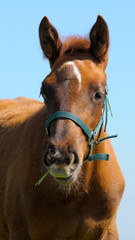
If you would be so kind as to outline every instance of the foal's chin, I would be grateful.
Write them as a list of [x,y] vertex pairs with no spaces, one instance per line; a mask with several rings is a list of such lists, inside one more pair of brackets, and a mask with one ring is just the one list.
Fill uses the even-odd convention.
[[76,169],[75,166],[70,167],[72,166],[58,165],[55,164],[51,165],[48,169],[53,178],[55,179],[58,184],[62,187],[62,186],[66,188],[66,187],[68,188],[75,185],[78,185],[81,173],[81,168],[82,164],[79,164]]

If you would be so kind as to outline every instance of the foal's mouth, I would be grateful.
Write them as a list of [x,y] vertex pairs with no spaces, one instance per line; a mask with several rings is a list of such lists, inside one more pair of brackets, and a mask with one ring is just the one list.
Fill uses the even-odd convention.
[[63,185],[70,185],[74,182],[76,181],[76,180],[82,164],[79,158],[78,154],[77,154],[73,152],[68,152],[68,154],[63,156],[58,150],[53,153],[50,151],[52,150],[50,146],[49,149],[49,150],[45,152],[43,159],[45,166],[54,179],[59,183]]
[[72,175],[68,177],[55,177],[56,180],[60,183],[64,185],[66,185],[70,184],[74,181],[74,177]]
[[65,166],[58,166],[54,164],[49,168],[49,171],[53,178],[59,183],[63,185],[70,185],[74,182],[75,182],[76,179],[78,174],[78,170],[79,170],[77,166],[77,168],[73,167]]

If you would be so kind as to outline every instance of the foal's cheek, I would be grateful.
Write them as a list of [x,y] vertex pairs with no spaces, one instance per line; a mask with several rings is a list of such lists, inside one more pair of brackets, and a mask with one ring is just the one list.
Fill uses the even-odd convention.
[[86,157],[87,156],[89,151],[89,147],[87,139],[85,136],[81,136],[83,137],[79,139],[81,139],[78,145],[78,151],[81,165],[82,164],[83,164],[85,156]]

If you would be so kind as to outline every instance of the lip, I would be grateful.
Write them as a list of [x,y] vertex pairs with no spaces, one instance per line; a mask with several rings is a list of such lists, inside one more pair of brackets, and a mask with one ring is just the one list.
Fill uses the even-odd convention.
[[60,177],[55,177],[56,180],[60,183],[65,185],[70,183],[73,182],[73,176],[72,175],[68,177],[62,177],[64,178]]

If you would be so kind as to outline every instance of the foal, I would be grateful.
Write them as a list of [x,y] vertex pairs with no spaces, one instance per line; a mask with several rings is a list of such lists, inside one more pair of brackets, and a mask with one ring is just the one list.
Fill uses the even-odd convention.
[[[69,38],[63,43],[62,43],[56,30],[46,17],[43,18],[39,27],[39,32],[41,47],[51,66],[51,72],[42,83],[41,91],[45,104],[29,99],[21,98],[14,100],[1,100],[0,107],[1,114],[0,119],[0,167],[0,239],[3,240],[67,240],[118,240],[118,234],[115,220],[117,211],[124,189],[124,179],[111,144],[103,125],[104,113],[107,106],[106,76],[105,71],[108,60],[109,36],[107,24],[101,16],[99,16],[89,35],[89,39],[79,37]],[[50,172],[40,185],[35,187],[35,183],[41,176],[43,171]],[[44,133],[44,125],[46,121],[46,132],[48,136]]]

